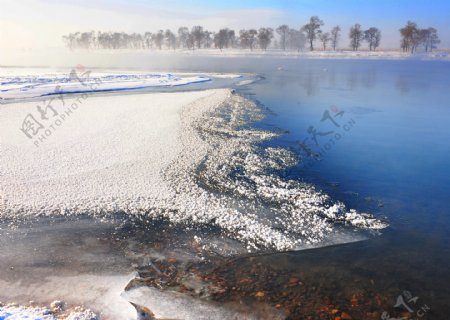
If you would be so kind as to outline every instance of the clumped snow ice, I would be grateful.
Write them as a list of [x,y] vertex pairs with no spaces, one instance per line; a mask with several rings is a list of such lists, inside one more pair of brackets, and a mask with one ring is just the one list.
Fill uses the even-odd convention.
[[309,184],[281,178],[279,172],[297,163],[296,155],[282,148],[262,148],[259,143],[277,137],[277,133],[251,128],[248,123],[264,118],[263,110],[252,102],[225,89],[194,92],[146,94],[109,97],[89,97],[58,130],[37,147],[18,129],[23,117],[36,106],[32,102],[15,103],[3,106],[0,110],[1,157],[0,162],[2,175],[0,200],[1,208],[0,215],[14,217],[18,215],[87,214],[104,216],[111,213],[122,212],[144,218],[166,218],[175,223],[214,225],[220,227],[229,237],[246,242],[249,250],[261,248],[288,250],[319,243],[335,231],[336,225],[343,224],[357,228],[380,229],[386,227],[385,223],[369,215],[346,209],[342,203],[335,202]]
[[[220,106],[199,116],[193,123],[184,123],[182,140],[184,146],[182,155],[166,170],[167,177],[181,197],[191,198],[182,202],[191,204],[171,217],[182,221],[187,218],[197,223],[213,223],[230,232],[232,236],[247,242],[250,248],[267,247],[282,250],[291,249],[320,242],[332,231],[335,223],[340,222],[356,227],[375,229],[385,228],[386,224],[368,214],[361,214],[353,210],[347,211],[342,203],[335,203],[326,195],[315,190],[312,185],[292,180],[283,180],[278,173],[297,163],[297,158],[292,152],[281,148],[263,148],[258,145],[262,142],[276,137],[277,133],[254,129],[247,126],[249,120],[261,120],[264,116],[262,110],[254,103],[238,95],[230,95]],[[182,120],[196,111],[186,107]],[[198,202],[192,207],[192,200]],[[197,159],[192,162],[186,159]]]

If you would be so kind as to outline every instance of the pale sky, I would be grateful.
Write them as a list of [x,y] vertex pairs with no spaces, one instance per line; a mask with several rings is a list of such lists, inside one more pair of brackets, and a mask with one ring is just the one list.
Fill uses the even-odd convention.
[[323,30],[327,31],[338,23],[343,29],[342,46],[348,46],[347,32],[351,24],[360,23],[364,29],[376,25],[382,32],[382,48],[399,48],[399,29],[409,20],[415,21],[422,27],[435,26],[438,30],[442,42],[441,47],[450,47],[450,1],[444,0],[315,0],[239,0],[226,0],[218,2],[199,0],[167,0],[163,1],[147,0],[0,0],[1,7],[0,16],[0,50],[9,48],[26,49],[59,47],[63,46],[61,36],[71,32],[97,30],[108,31],[143,32],[169,28],[175,31],[180,26],[201,25],[213,31],[223,27],[229,27],[237,31],[242,28],[275,27],[284,23],[296,28],[306,23],[310,15],[318,15],[325,23]]

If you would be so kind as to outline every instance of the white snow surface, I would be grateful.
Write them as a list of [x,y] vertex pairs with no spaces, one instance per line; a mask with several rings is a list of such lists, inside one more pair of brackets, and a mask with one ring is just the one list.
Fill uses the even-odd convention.
[[264,247],[285,250],[318,243],[334,232],[336,223],[364,229],[383,229],[386,224],[370,215],[347,210],[342,203],[335,203],[326,195],[317,191],[311,185],[281,178],[271,171],[284,169],[296,163],[295,155],[282,148],[261,148],[258,143],[276,137],[276,133],[247,127],[248,119],[263,119],[262,110],[254,103],[225,89],[192,92],[158,93],[116,96],[97,96],[65,97],[65,104],[55,106],[56,114],[48,111],[46,125],[35,137],[29,138],[20,129],[27,114],[36,114],[36,102],[13,103],[0,106],[0,184],[0,216],[14,217],[28,215],[80,214],[101,215],[118,212],[147,217],[164,217],[176,223],[211,224],[220,227],[233,238],[246,242],[249,250]]
[[[62,123],[50,136],[37,146],[19,129],[26,114],[35,112],[36,102],[11,103],[0,107],[1,166],[1,193],[0,197],[9,213],[24,211],[25,213],[46,214],[53,212],[93,212],[121,210],[134,212],[159,207],[164,203],[169,207],[175,193],[161,175],[161,171],[169,165],[182,150],[178,139],[181,122],[180,115],[182,107],[194,103],[199,109],[213,107],[223,101],[229,94],[229,90],[218,90],[183,93],[163,93],[100,97],[90,97],[84,100]],[[54,106],[59,115],[63,115],[67,108],[61,105]],[[66,98],[66,107],[79,100],[74,98]],[[41,129],[38,136],[45,135]]]

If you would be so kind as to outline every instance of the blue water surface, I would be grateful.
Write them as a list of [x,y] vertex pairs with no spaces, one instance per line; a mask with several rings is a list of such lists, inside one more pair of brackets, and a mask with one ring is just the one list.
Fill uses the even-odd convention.
[[[320,161],[310,159],[291,172],[298,177],[313,181],[325,189],[328,185],[339,186],[330,190],[355,205],[362,199],[377,200],[381,213],[387,216],[393,228],[426,228],[423,232],[439,231],[448,235],[450,194],[450,170],[448,164],[450,157],[450,62],[428,61],[306,60],[298,61],[279,61],[280,67],[261,82],[254,84],[252,90],[259,101],[276,113],[266,120],[290,132],[275,142],[296,148],[301,156],[305,155],[304,149],[297,146],[299,141],[305,143],[314,151],[320,154]],[[312,126],[316,131],[317,145],[312,133],[307,131]]]

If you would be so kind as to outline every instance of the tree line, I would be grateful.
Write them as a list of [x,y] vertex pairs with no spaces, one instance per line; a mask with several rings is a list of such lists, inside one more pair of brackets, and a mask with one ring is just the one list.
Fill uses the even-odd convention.
[[401,47],[404,52],[409,52],[414,53],[421,45],[425,50],[426,52],[431,51],[436,48],[440,41],[436,29],[432,27],[427,28],[423,29],[419,28],[415,22],[408,21],[405,27],[400,29],[400,33],[402,38],[401,43]]
[[[315,50],[314,45],[319,42],[323,50],[331,49],[337,50],[341,37],[341,27],[337,25],[328,31],[322,30],[324,23],[318,16],[312,16],[307,24],[298,29],[292,28],[285,24],[279,26],[275,30],[271,28],[243,29],[236,33],[233,29],[223,28],[216,32],[209,31],[200,26],[195,26],[190,29],[181,26],[175,33],[171,29],[141,33],[109,32],[96,31],[71,33],[62,37],[64,42],[68,48],[97,49],[186,49],[215,48],[221,50],[225,48],[256,49],[266,50],[270,47],[278,48],[282,50],[289,50],[302,51],[307,45],[311,51]],[[436,29],[431,27],[424,29],[419,28],[416,23],[408,21],[405,27],[400,29],[402,51],[414,53],[419,47],[423,47],[425,51],[432,51],[440,42]],[[354,24],[350,29],[348,34],[350,49],[358,51],[365,42],[369,50],[375,50],[380,46],[381,32],[377,27],[371,27],[364,30],[360,24]]]

